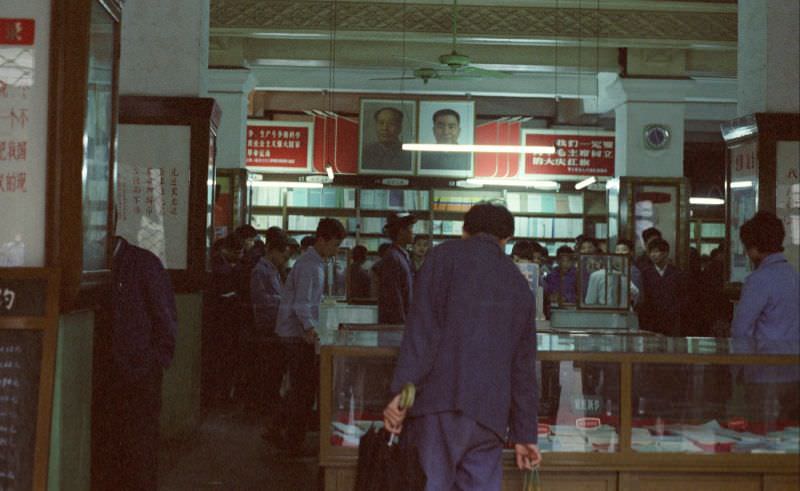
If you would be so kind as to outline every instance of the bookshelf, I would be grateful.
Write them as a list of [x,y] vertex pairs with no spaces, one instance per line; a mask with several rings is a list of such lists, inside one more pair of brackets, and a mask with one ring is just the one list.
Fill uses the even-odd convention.
[[509,252],[515,240],[526,239],[539,241],[553,256],[560,245],[574,245],[574,238],[583,232],[605,241],[606,215],[604,198],[598,203],[596,193],[587,192],[523,191],[498,189],[468,190],[454,188],[400,189],[333,185],[318,189],[292,188],[252,188],[250,222],[262,234],[269,226],[280,226],[299,241],[302,237],[313,233],[320,218],[329,217],[341,220],[349,234],[342,247],[351,247],[357,244],[365,245],[370,251],[376,251],[381,242],[388,242],[382,231],[388,214],[393,211],[413,211],[419,218],[413,233],[429,235],[435,244],[461,236],[463,215],[473,205],[481,201],[494,201],[504,203],[515,216],[515,236],[508,244]]

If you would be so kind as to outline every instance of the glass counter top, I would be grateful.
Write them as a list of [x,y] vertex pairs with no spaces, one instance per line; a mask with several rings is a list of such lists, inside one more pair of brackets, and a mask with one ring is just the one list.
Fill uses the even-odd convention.
[[[537,333],[538,352],[603,353],[698,355],[796,355],[800,365],[800,342],[756,343],[750,340],[723,338],[694,337],[678,338],[631,333],[618,334],[598,333],[582,332],[576,333]],[[399,348],[402,338],[403,332],[398,330],[365,330],[351,331],[325,330],[320,333],[320,346],[327,346],[389,348]]]

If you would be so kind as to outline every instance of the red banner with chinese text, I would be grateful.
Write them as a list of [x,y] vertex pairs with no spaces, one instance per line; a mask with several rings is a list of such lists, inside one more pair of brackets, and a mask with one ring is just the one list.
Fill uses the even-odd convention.
[[614,176],[615,147],[615,137],[613,132],[579,132],[575,130],[523,130],[523,137],[525,146],[555,146],[555,154],[525,154],[525,162],[524,173],[528,175],[600,176]]
[[0,45],[20,45],[31,46],[34,44],[35,24],[35,19],[0,18]]
[[310,171],[313,155],[311,145],[314,139],[313,123],[307,122],[267,121],[249,120],[247,126],[246,149],[246,167],[256,167],[260,171],[287,171],[306,172]]

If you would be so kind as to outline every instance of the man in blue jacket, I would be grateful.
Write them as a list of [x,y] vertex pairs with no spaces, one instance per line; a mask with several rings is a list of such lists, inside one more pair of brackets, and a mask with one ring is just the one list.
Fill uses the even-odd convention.
[[157,463],[163,370],[170,365],[175,351],[177,328],[177,316],[174,294],[169,277],[158,257],[149,251],[130,244],[119,236],[114,239],[111,303],[112,310],[110,367],[108,371],[106,399],[108,406],[105,410],[113,412],[114,416],[109,429],[113,434],[108,439],[108,447],[100,451],[107,454],[109,467],[102,472],[111,481],[103,483],[100,489],[128,490],[157,490]]
[[[773,352],[800,354],[800,275],[782,253],[785,233],[782,221],[772,213],[760,211],[740,228],[740,237],[747,254],[756,269],[746,278],[731,326],[731,336],[736,344],[748,343],[756,352],[767,353]],[[797,384],[800,379],[800,368],[793,366],[744,366],[745,397],[752,420],[771,425],[769,429],[774,430],[775,421],[797,420],[800,415],[800,401],[798,397]]]
[[413,300],[391,388],[393,394],[398,394],[405,383],[413,383],[417,389],[416,400],[410,411],[399,407],[399,394],[384,409],[384,424],[389,431],[403,434],[406,443],[417,446],[427,478],[427,490],[500,490],[502,474],[501,455],[506,438],[514,443],[519,469],[529,469],[538,464],[541,458],[537,445],[537,416],[535,302],[528,284],[511,259],[504,254],[505,241],[513,235],[514,219],[505,207],[484,203],[473,206],[465,215],[462,240],[447,241],[431,251],[417,276]]
[[384,231],[392,241],[392,245],[383,256],[379,270],[378,307],[378,322],[384,324],[404,324],[408,313],[413,291],[414,269],[410,255],[406,248],[413,241],[413,227],[418,219],[411,213],[393,213],[388,216]]

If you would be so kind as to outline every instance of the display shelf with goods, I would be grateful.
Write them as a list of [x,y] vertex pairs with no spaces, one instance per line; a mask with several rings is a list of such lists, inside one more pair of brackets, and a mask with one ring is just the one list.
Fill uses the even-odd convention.
[[[795,484],[798,479],[797,459],[800,452],[800,422],[791,401],[800,396],[797,346],[765,346],[719,338],[673,338],[640,334],[596,334],[591,336],[562,333],[539,333],[535,384],[540,387],[538,428],[540,449],[546,454],[541,473],[555,481],[575,472],[588,477],[603,472],[602,480],[638,481],[645,490],[656,472],[670,477],[674,488],[697,479],[717,483],[729,482],[733,473],[737,479],[758,481],[782,475]],[[326,482],[340,482],[356,469],[358,438],[370,427],[380,425],[403,331],[373,330],[329,332],[322,336],[320,412],[320,464],[325,470]],[[510,447],[504,451],[504,485],[519,478]]]

